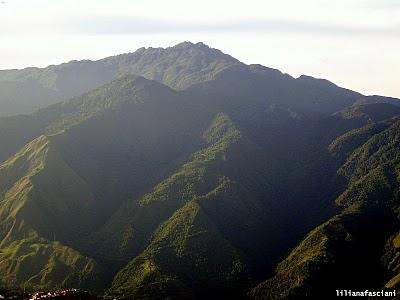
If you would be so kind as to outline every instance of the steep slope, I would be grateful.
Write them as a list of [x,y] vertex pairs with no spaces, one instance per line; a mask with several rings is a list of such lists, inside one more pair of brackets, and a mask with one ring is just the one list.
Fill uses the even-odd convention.
[[[56,232],[49,231],[48,223],[52,224],[53,231],[69,222],[71,231],[76,227],[81,231],[84,224],[79,224],[77,215],[81,214],[85,215],[85,210],[94,199],[88,186],[63,160],[53,146],[49,138],[42,136],[26,146],[13,157],[2,165],[0,173],[2,180],[1,188],[3,196],[2,207],[0,214],[3,221],[20,216],[24,219],[29,219],[33,227],[49,238]],[[59,230],[59,234],[68,234],[67,229]]]
[[[209,287],[207,295],[219,296],[244,297],[245,290],[260,277],[270,272],[272,267],[288,248],[329,212],[329,199],[333,201],[332,196],[324,201],[317,199],[332,192],[328,184],[323,192],[314,187],[328,183],[333,175],[328,171],[323,176],[315,171],[329,165],[330,161],[323,159],[315,160],[315,152],[309,153],[309,146],[296,136],[297,132],[307,133],[302,127],[305,123],[292,119],[292,125],[287,128],[289,120],[285,118],[278,122],[264,121],[265,131],[273,126],[276,136],[267,135],[267,141],[256,135],[248,133],[253,124],[248,121],[246,127],[239,115],[234,117],[243,125],[239,127],[227,114],[218,114],[204,135],[208,147],[193,155],[193,160],[158,185],[153,191],[129,205],[125,206],[112,218],[112,222],[106,226],[103,245],[95,247],[107,253],[120,254],[122,263],[130,255],[134,259],[118,273],[109,292],[112,297],[138,297],[151,300],[159,295],[171,295],[184,298],[203,298],[205,286]],[[200,207],[202,222],[212,222],[213,227],[204,230],[204,234],[215,236],[216,232],[229,244],[216,253],[220,261],[230,261],[229,255],[234,250],[241,254],[240,260],[245,269],[246,276],[231,282],[227,279],[220,281],[226,271],[221,269],[218,279],[213,278],[218,284],[219,288],[207,281],[199,282],[192,276],[192,270],[196,270],[198,278],[207,278],[207,274],[214,274],[213,264],[201,257],[202,253],[210,253],[209,246],[220,241],[204,242],[194,251],[183,248],[180,254],[163,251],[155,238],[158,232],[177,223],[175,212],[179,210],[179,217],[193,211],[181,207],[185,205]],[[173,230],[168,235],[168,249],[177,244],[181,245],[183,233],[177,233]],[[302,154],[304,161],[300,161],[293,149]],[[283,134],[286,138],[282,140],[278,134]],[[149,262],[152,268],[145,267]],[[307,178],[306,182],[298,178]],[[192,259],[184,260],[188,255]],[[200,165],[206,170],[198,169]],[[191,244],[190,238],[186,243]]]
[[230,65],[239,64],[237,60],[216,49],[212,49],[201,43],[195,44],[185,42],[169,48],[141,48],[134,52],[111,57],[95,61],[75,61],[55,66],[53,65],[43,69],[37,68],[29,68],[21,70],[8,70],[0,71],[0,116],[27,113],[46,106],[81,94],[129,73],[142,76],[148,79],[156,80],[176,89],[183,89],[193,84],[213,79],[214,74]]
[[345,119],[365,120],[364,122],[372,123],[389,119],[394,117],[400,114],[400,107],[391,104],[385,103],[375,103],[371,104],[355,104],[335,114],[335,115]]
[[[174,113],[180,114],[177,120],[191,117],[185,115],[185,110],[189,104],[183,104],[183,99],[179,94],[168,88],[153,81],[145,80],[144,78],[132,75],[127,75],[113,81],[101,87],[65,102],[58,103],[47,107],[31,115],[0,118],[0,138],[5,145],[0,151],[0,161],[3,161],[31,140],[43,134],[54,134],[70,128],[87,120],[97,118],[112,118],[110,111],[123,115],[124,105],[131,102],[139,108],[135,113],[141,115],[139,112],[141,103],[146,99],[161,101],[161,97],[165,97],[165,102],[160,102],[165,106],[158,106],[156,102],[150,103],[146,103],[147,112],[152,114],[153,124],[143,125],[149,127],[149,131],[163,121],[162,118],[157,118],[156,115],[164,112],[168,114],[167,106],[174,102],[174,106],[177,110],[170,109]],[[138,116],[139,120],[144,121],[144,116]],[[125,116],[125,118],[132,118],[132,116]],[[177,106],[182,102],[182,107]],[[114,117],[118,122],[123,122]],[[153,135],[161,133],[153,132]]]
[[400,285],[400,265],[399,256],[400,258],[399,231],[390,237],[387,241],[385,248],[384,254],[382,258],[384,266],[390,275],[390,280],[386,283],[385,287],[389,289],[393,289],[394,288],[398,289]]
[[[244,251],[236,246],[247,237],[249,244],[267,223],[261,211],[261,205],[246,187],[233,181],[224,175],[232,175],[227,168],[237,158],[235,153],[240,145],[240,133],[227,115],[219,114],[204,135],[205,140],[209,143],[208,147],[194,154],[192,160],[184,165],[180,170],[156,186],[153,191],[138,199],[139,208],[130,207],[132,224],[131,232],[126,249],[136,252],[140,247],[129,246],[129,239],[137,243],[143,233],[143,227],[148,231],[147,238],[152,238],[149,244],[140,255],[130,255],[135,257],[115,278],[109,294],[120,297],[138,297],[144,299],[157,298],[161,295],[184,298],[201,297],[208,294],[237,296],[249,285],[250,275],[247,269],[252,267]],[[124,208],[125,216],[121,211],[114,220],[128,219]],[[115,228],[108,228],[109,233],[122,232]],[[149,216],[152,216],[153,226],[149,228]]]
[[0,139],[2,142],[2,146],[0,150],[0,162],[3,162],[7,159],[14,154],[26,144],[44,133],[45,126],[41,120],[36,118],[31,115],[24,116],[16,116],[10,117],[0,118]]
[[[208,147],[195,153],[189,161],[166,179],[154,186],[150,192],[146,193],[133,201],[130,201],[121,207],[106,225],[98,235],[104,239],[104,244],[95,247],[104,254],[108,253],[114,256],[119,254],[123,258],[128,259],[143,246],[141,245],[157,227],[161,223],[165,221],[174,211],[186,203],[198,193],[203,193],[211,189],[217,184],[219,176],[217,172],[214,174],[211,168],[220,162],[221,157],[227,150],[230,145],[237,142],[240,137],[240,133],[234,128],[229,118],[223,115],[219,115],[216,121],[221,131],[225,131],[225,136],[222,136]],[[149,219],[149,216],[152,216],[151,223]],[[108,248],[113,246],[113,250]]]
[[[318,296],[320,286],[334,291],[333,282],[346,283],[353,282],[355,287],[396,286],[398,282],[398,226],[396,216],[398,157],[399,108],[385,102],[396,103],[396,99],[366,96],[338,87],[330,82],[305,76],[295,79],[276,70],[256,65],[247,66],[204,45],[186,43],[167,49],[142,49],[129,56],[119,56],[103,60],[109,69],[96,68],[93,62],[77,62],[44,70],[13,71],[7,75],[9,80],[41,80],[46,88],[61,88],[60,83],[78,89],[100,82],[92,73],[99,72],[104,80],[128,72],[139,72],[155,81],[134,75],[121,76],[104,85],[65,102],[54,104],[29,115],[0,118],[0,201],[0,276],[10,284],[35,288],[66,286],[94,290],[108,289],[111,297],[161,298],[206,298],[210,296],[243,298],[250,289],[272,275],[278,262],[277,274],[254,290],[253,296],[274,298],[282,287],[288,293],[281,297]],[[358,271],[365,261],[369,261],[372,276],[368,278]],[[356,271],[341,276],[346,264],[353,265]],[[76,67],[89,81],[82,80],[71,70]],[[163,81],[182,91],[174,90],[156,81]],[[339,275],[342,281],[332,280]]]
[[233,295],[235,288],[240,291],[246,280],[246,274],[245,265],[242,261],[240,253],[223,238],[197,202],[193,200],[180,209],[167,221],[157,231],[149,246],[142,254],[138,256],[119,273],[114,280],[110,294],[124,297],[138,297],[142,299],[151,299],[164,297],[191,298],[213,294],[214,296],[222,295],[226,296]]
[[65,103],[56,105],[43,112],[47,119],[47,135],[38,137],[2,164],[0,168],[0,251],[2,255],[0,273],[2,277],[15,284],[26,284],[31,287],[79,286],[98,291],[106,287],[98,263],[81,253],[86,247],[85,237],[104,222],[127,196],[140,194],[142,190],[154,183],[169,169],[188,155],[199,141],[196,131],[200,121],[206,119],[206,115],[201,115],[187,104],[172,90],[155,82],[133,76],[126,76],[101,88]]
[[[162,225],[167,223],[176,212],[195,199],[201,210],[201,221],[206,218],[214,243],[224,243],[227,248],[226,254],[238,252],[243,269],[235,280],[236,291],[226,288],[233,283],[223,274],[214,293],[231,293],[243,295],[246,289],[267,273],[289,248],[329,213],[335,185],[330,182],[334,172],[334,159],[330,158],[314,136],[319,123],[315,124],[295,113],[286,105],[265,103],[260,95],[251,100],[245,101],[235,97],[230,103],[228,90],[207,98],[203,93],[176,92],[156,82],[129,75],[69,101],[51,106],[32,115],[47,133],[46,144],[52,150],[45,160],[46,168],[34,176],[34,185],[26,199],[38,206],[37,213],[23,215],[23,221],[28,222],[40,238],[55,240],[107,269],[107,275],[111,276],[124,266],[144,253],[153,253],[153,237]],[[200,295],[203,288],[194,286],[188,271],[194,267],[187,261],[180,272],[174,275],[190,294]],[[236,260],[221,253],[220,257],[228,262],[224,273]],[[28,172],[23,169],[15,178],[16,186],[23,186],[18,182]],[[127,282],[117,281],[121,286],[132,287],[132,279],[123,276]],[[210,262],[203,262],[202,271],[210,270]],[[54,286],[51,275],[42,281]],[[50,247],[47,253],[53,257],[57,251]],[[124,287],[117,291],[113,288],[111,293],[124,293]],[[317,187],[322,184],[327,186],[322,192]],[[135,286],[152,284],[136,282]],[[369,123],[369,118],[362,118],[364,123]],[[13,178],[8,172],[3,178]],[[8,263],[14,263],[13,258],[7,258]],[[93,281],[78,285],[89,286]],[[334,117],[341,122],[345,117]],[[202,255],[200,251],[189,256]],[[127,265],[127,274],[133,273]],[[211,283],[204,280],[203,287]]]
[[[299,119],[331,114],[341,110],[348,106],[367,98],[370,103],[397,103],[396,99],[381,97],[365,97],[358,93],[341,88],[328,81],[305,76],[295,79],[276,70],[257,65],[245,65],[215,49],[210,48],[203,44],[183,43],[166,49],[158,48],[140,49],[133,53],[116,56],[93,62],[87,61],[70,63],[43,69],[32,68],[24,70],[0,71],[0,82],[15,82],[19,85],[23,85],[27,82],[38,82],[47,89],[53,89],[58,96],[52,95],[47,103],[53,103],[82,93],[129,73],[141,75],[164,83],[176,89],[184,89],[188,91],[182,93],[187,100],[209,108],[214,112],[224,111],[241,116],[245,120],[264,122],[266,113],[275,112],[275,121],[281,122],[280,116]],[[45,134],[57,123],[57,129],[71,125],[75,117],[79,123],[81,116],[70,114],[66,120],[69,108],[73,111],[78,100],[65,105],[61,104],[42,109],[31,115],[0,118],[0,139],[5,146],[0,149],[0,161],[4,161],[24,145],[41,134]],[[7,106],[1,104],[3,96],[16,105],[20,100],[25,106],[36,101],[29,98],[39,94],[45,99],[47,92],[30,92],[19,97],[10,95],[13,89],[6,88],[5,92],[0,89],[0,111]],[[24,91],[23,87],[17,87],[17,91]],[[100,89],[97,94],[105,91]],[[27,112],[32,109],[21,110]]]
[[[81,285],[98,291],[102,290],[103,281],[100,267],[92,260],[67,246],[55,241],[55,231],[58,226],[64,226],[68,224],[73,228],[80,225],[77,218],[73,218],[77,213],[84,212],[91,195],[84,183],[68,167],[50,145],[50,140],[43,136],[27,145],[13,157],[0,166],[0,273],[2,278],[10,285],[23,284],[27,288],[42,288]],[[53,197],[54,193],[59,193],[57,184],[65,186],[74,186],[70,191],[62,190],[62,198]],[[66,230],[59,230],[57,234],[67,234]],[[54,178],[52,182],[48,182],[50,178]]]
[[[158,150],[152,148],[151,143],[169,143],[172,151],[181,151],[174,145],[179,140],[171,140],[173,131],[177,137],[191,139],[195,134],[190,130],[199,124],[204,116],[199,114],[176,93],[164,86],[135,76],[126,76],[103,87],[67,102],[51,106],[39,113],[44,132],[51,135],[60,151],[78,151],[85,146],[83,141],[79,146],[75,145],[69,150],[66,144],[73,139],[78,139],[79,135],[91,140],[85,142],[93,147],[97,142],[108,143],[110,152],[116,150],[117,145],[113,145],[112,135],[120,131],[118,138],[120,143],[123,142],[125,147],[128,143],[140,143],[140,147],[147,147],[143,151],[150,155],[149,150],[153,152]],[[95,134],[95,130],[101,129],[97,126],[102,126],[101,134]],[[13,123],[18,123],[17,117]],[[130,148],[122,151],[128,152]],[[182,128],[178,133],[177,128]],[[142,135],[141,139],[136,135]]]
[[[307,297],[316,298],[325,296],[330,292],[333,298],[336,289],[379,289],[385,286],[392,287],[397,285],[398,270],[396,237],[399,225],[398,215],[399,203],[398,194],[399,180],[399,134],[400,124],[397,119],[386,126],[377,126],[381,130],[377,132],[369,127],[341,138],[331,147],[332,151],[339,151],[337,145],[347,139],[355,140],[354,136],[359,135],[356,143],[352,143],[353,149],[338,172],[349,180],[346,188],[336,201],[339,213],[312,231],[290,254],[287,258],[278,265],[275,275],[255,288],[250,295],[257,299],[299,299]],[[370,137],[364,133],[369,131]],[[358,142],[364,140],[360,146]],[[386,253],[383,260],[382,253]]]
[[[305,76],[294,79],[277,71],[258,65],[247,66],[236,59],[216,49],[211,48],[201,43],[194,44],[189,42],[184,42],[173,47],[165,48],[141,48],[134,52],[106,58],[96,61],[73,61],[59,65],[53,65],[46,68],[28,68],[21,70],[6,70],[0,71],[0,117],[24,113],[29,113],[43,107],[84,93],[127,74],[133,74],[157,81],[178,90],[184,90],[190,87],[220,78],[220,74],[229,79],[237,81],[235,85],[219,80],[219,88],[226,91],[230,90],[231,95],[235,95],[235,89],[247,88],[245,92],[248,96],[249,89],[256,91],[263,87],[264,99],[290,103],[292,110],[297,111],[299,106],[309,111],[324,112],[328,110],[332,113],[354,103],[362,104],[381,103],[388,103],[398,105],[397,99],[378,96],[367,97],[351,91],[340,88],[328,81]],[[260,86],[262,80],[264,84]]]
[[[32,68],[21,70],[10,70],[0,71],[0,139],[4,146],[0,150],[0,161],[3,161],[27,143],[42,134],[47,133],[47,129],[54,122],[64,122],[64,115],[68,113],[68,109],[74,110],[74,102],[65,105],[61,104],[47,108],[30,115],[1,118],[5,116],[29,112],[72,97],[77,96],[130,73],[144,76],[149,79],[155,79],[175,88],[182,89],[196,83],[208,80],[212,80],[215,74],[227,67],[239,63],[237,60],[215,49],[210,48],[202,44],[193,44],[187,42],[168,48],[141,48],[135,52],[116,56],[97,61],[75,61],[57,66],[50,66],[44,69]],[[98,95],[104,91],[100,89]]]
[[359,99],[362,95],[358,93],[345,89],[339,87],[328,81],[305,76],[296,79],[277,70],[257,65],[234,65],[218,73],[214,80],[191,86],[189,90],[204,94],[213,99],[218,97],[221,105],[229,101],[232,110],[236,110],[243,111],[249,108],[245,100],[251,98],[252,102],[264,104],[264,111],[270,109],[271,104],[280,108],[289,109],[294,115],[298,114],[300,118],[302,115],[321,114],[331,114],[351,105]]
[[329,117],[317,121],[317,125],[320,130],[320,138],[324,140],[329,146],[329,151],[337,158],[346,159],[349,154],[356,148],[360,146],[375,134],[387,128],[395,122],[400,114],[399,107],[390,104],[378,103],[365,105],[353,105],[338,112]]

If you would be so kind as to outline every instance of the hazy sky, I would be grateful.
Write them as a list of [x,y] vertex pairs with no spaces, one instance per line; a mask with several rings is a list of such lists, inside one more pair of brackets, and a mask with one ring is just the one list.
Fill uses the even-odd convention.
[[133,51],[142,46],[162,47],[171,46],[182,41],[203,42],[214,48],[218,48],[246,63],[258,63],[279,69],[296,77],[305,74],[328,79],[340,85],[368,94],[379,94],[400,97],[400,0],[248,0],[244,1],[228,0],[129,0],[0,0],[0,69],[56,64],[74,59],[97,59],[111,55]]

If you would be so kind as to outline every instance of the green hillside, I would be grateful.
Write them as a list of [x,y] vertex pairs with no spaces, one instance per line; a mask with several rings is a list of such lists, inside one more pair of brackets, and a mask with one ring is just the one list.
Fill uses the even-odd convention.
[[[102,288],[101,269],[95,261],[66,246],[55,240],[56,236],[68,235],[66,229],[57,227],[69,223],[76,225],[71,217],[88,205],[84,202],[77,202],[77,200],[90,201],[91,195],[84,183],[70,170],[54,151],[48,138],[42,136],[27,145],[13,157],[0,166],[1,187],[0,202],[0,213],[1,217],[0,226],[0,273],[4,281],[10,286],[22,284],[27,289],[37,289],[78,285],[85,285],[99,292]],[[74,186],[70,191],[58,190],[59,185]],[[55,180],[49,182],[50,177]]]
[[[106,287],[99,284],[102,275],[97,262],[82,253],[85,249],[87,235],[102,223],[118,206],[118,199],[122,200],[143,183],[140,168],[148,173],[146,178],[147,184],[163,175],[162,159],[166,170],[175,164],[173,160],[185,155],[185,147],[190,148],[194,138],[184,130],[176,133],[176,127],[189,117],[192,122],[197,118],[185,113],[185,105],[181,105],[179,97],[175,98],[175,92],[154,82],[131,76],[116,81],[107,86],[64,104],[51,107],[41,115],[47,117],[47,136],[42,135],[29,143],[3,163],[0,168],[1,196],[0,206],[1,224],[0,228],[2,277],[15,284],[29,284],[33,287],[78,286],[100,290]],[[129,125],[131,129],[129,136],[122,135],[116,138],[115,133]],[[110,182],[109,176],[122,179],[126,176],[125,181]],[[163,146],[163,151],[159,152],[153,146],[155,142]],[[92,152],[94,144],[105,151]],[[131,150],[133,145],[142,145],[136,152]],[[119,196],[110,201],[109,197],[118,191]],[[126,187],[131,180],[136,182],[136,186]],[[79,275],[83,267],[88,270],[86,274]],[[109,147],[115,143],[121,144],[121,147]],[[150,118],[154,120],[153,125],[147,123]],[[104,126],[100,135],[95,132]],[[182,143],[180,148],[175,146],[178,141]],[[157,169],[152,169],[156,159]],[[33,261],[21,259],[24,257],[33,259]],[[131,171],[132,165],[136,165],[136,169]],[[136,114],[139,118],[129,119]]]
[[[333,143],[336,145],[346,139],[355,139],[355,134],[360,136],[355,140],[366,139],[361,146],[355,144],[352,152],[338,171],[342,175],[347,178],[348,182],[344,192],[335,200],[340,212],[308,234],[306,238],[278,265],[275,275],[252,290],[251,295],[257,299],[298,299],[308,297],[318,298],[326,296],[329,290],[333,298],[336,289],[379,289],[385,286],[391,287],[396,286],[398,271],[396,236],[399,224],[398,215],[399,204],[397,191],[399,184],[399,157],[398,152],[400,123],[397,121],[389,127],[373,133],[365,139],[365,129],[342,137]],[[386,252],[384,259],[381,255]]]
[[[328,81],[305,76],[296,79],[277,70],[257,65],[246,65],[219,51],[202,44],[194,44],[186,42],[166,49],[158,48],[142,48],[133,53],[120,55],[93,62],[89,61],[72,62],[43,69],[31,68],[20,70],[0,71],[0,139],[4,146],[0,148],[0,161],[3,161],[16,152],[24,145],[40,135],[63,129],[81,121],[91,115],[99,113],[108,106],[106,97],[113,88],[111,82],[120,83],[130,76],[140,76],[160,82],[182,92],[174,92],[188,101],[204,107],[199,110],[207,109],[214,113],[222,111],[233,113],[248,121],[258,121],[265,123],[265,113],[273,113],[274,117],[271,122],[282,122],[284,118],[296,118],[313,117],[320,114],[326,115],[334,113],[356,103],[368,102],[397,104],[396,99],[381,97],[366,97],[358,93],[339,87]],[[24,85],[33,82],[54,92],[24,92]],[[6,86],[1,90],[3,80],[7,86],[10,82],[19,86],[15,88],[20,95],[8,95],[14,90]],[[5,102],[11,105],[28,106],[8,114]],[[86,107],[81,105],[82,97],[91,98]],[[112,95],[113,99],[121,98],[118,103],[126,99],[126,95]],[[30,98],[36,95],[39,97],[42,104],[37,104],[37,100]],[[34,111],[32,114],[1,117]],[[102,97],[101,104],[95,108],[97,99]],[[392,105],[387,104],[388,113],[393,110]],[[75,97],[72,101],[60,102],[60,101]],[[246,103],[250,98],[252,103]]]
[[[204,135],[204,139],[209,143],[208,147],[194,154],[191,161],[187,163],[176,173],[155,187],[153,191],[138,200],[141,212],[135,212],[140,216],[159,216],[150,232],[154,230],[149,246],[117,274],[109,291],[111,295],[120,297],[157,298],[161,295],[186,298],[204,297],[210,292],[220,296],[244,292],[243,288],[249,285],[250,275],[247,270],[244,254],[234,246],[235,240],[224,229],[228,222],[231,230],[252,232],[252,226],[260,215],[258,211],[260,204],[251,199],[243,188],[224,175],[225,166],[232,159],[229,152],[241,139],[240,133],[225,115],[219,113]],[[143,225],[148,230],[148,219],[133,217],[132,232],[131,239],[143,232]],[[232,209],[219,210],[229,204]],[[113,228],[110,232],[122,232]],[[247,197],[247,204],[242,197]],[[121,221],[121,213],[117,217]],[[208,290],[206,295],[204,289]]]
[[[14,99],[12,94],[18,90],[24,105],[54,103],[30,114],[0,117],[0,289],[51,289],[63,287],[84,289],[118,299],[204,299],[221,298],[244,299],[322,299],[326,293],[341,289],[397,287],[399,283],[399,209],[398,205],[399,171],[400,111],[397,99],[374,96],[368,97],[321,79],[304,76],[294,78],[277,70],[257,65],[245,65],[215,49],[199,44],[184,43],[167,49],[142,48],[136,52],[95,61],[72,62],[43,69],[0,71],[0,110],[6,107],[1,98]],[[34,85],[31,98],[24,96],[27,81]],[[42,95],[40,103],[33,98]]]

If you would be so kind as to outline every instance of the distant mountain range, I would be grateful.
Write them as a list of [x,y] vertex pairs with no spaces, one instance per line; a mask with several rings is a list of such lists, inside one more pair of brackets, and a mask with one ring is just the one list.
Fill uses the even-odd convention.
[[53,65],[46,68],[28,68],[21,70],[8,70],[0,71],[0,116],[6,116],[33,112],[38,109],[70,98],[91,90],[129,73],[142,76],[148,79],[156,80],[178,90],[182,90],[194,84],[210,80],[220,71],[228,67],[242,63],[216,49],[212,49],[201,43],[194,45],[190,43],[183,43],[173,47],[165,49],[161,48],[142,48],[132,53],[119,55],[95,61],[86,60],[82,61],[73,61],[59,65]]
[[378,289],[399,287],[400,279],[399,190],[400,172],[400,103],[398,99],[364,95],[338,86],[328,81],[305,76],[294,78],[277,70],[258,65],[246,65],[220,51],[204,45],[186,42],[169,48],[141,48],[135,52],[93,61],[75,61],[42,69],[34,68],[0,71],[0,149],[0,286],[32,289],[78,288],[120,299],[300,299],[305,298],[324,299],[335,296],[337,289]]

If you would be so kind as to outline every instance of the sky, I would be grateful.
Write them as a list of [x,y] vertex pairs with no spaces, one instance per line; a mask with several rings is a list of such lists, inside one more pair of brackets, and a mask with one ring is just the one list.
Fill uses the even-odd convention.
[[256,63],[275,68],[296,77],[303,74],[328,79],[339,85],[364,93],[400,97],[400,0],[245,0],[204,0],[200,1],[186,0],[55,0],[0,0],[0,69],[21,68],[32,66],[42,67],[78,59],[98,59],[109,56],[133,51],[141,47],[168,47],[184,41],[201,42],[231,55],[246,63]]

